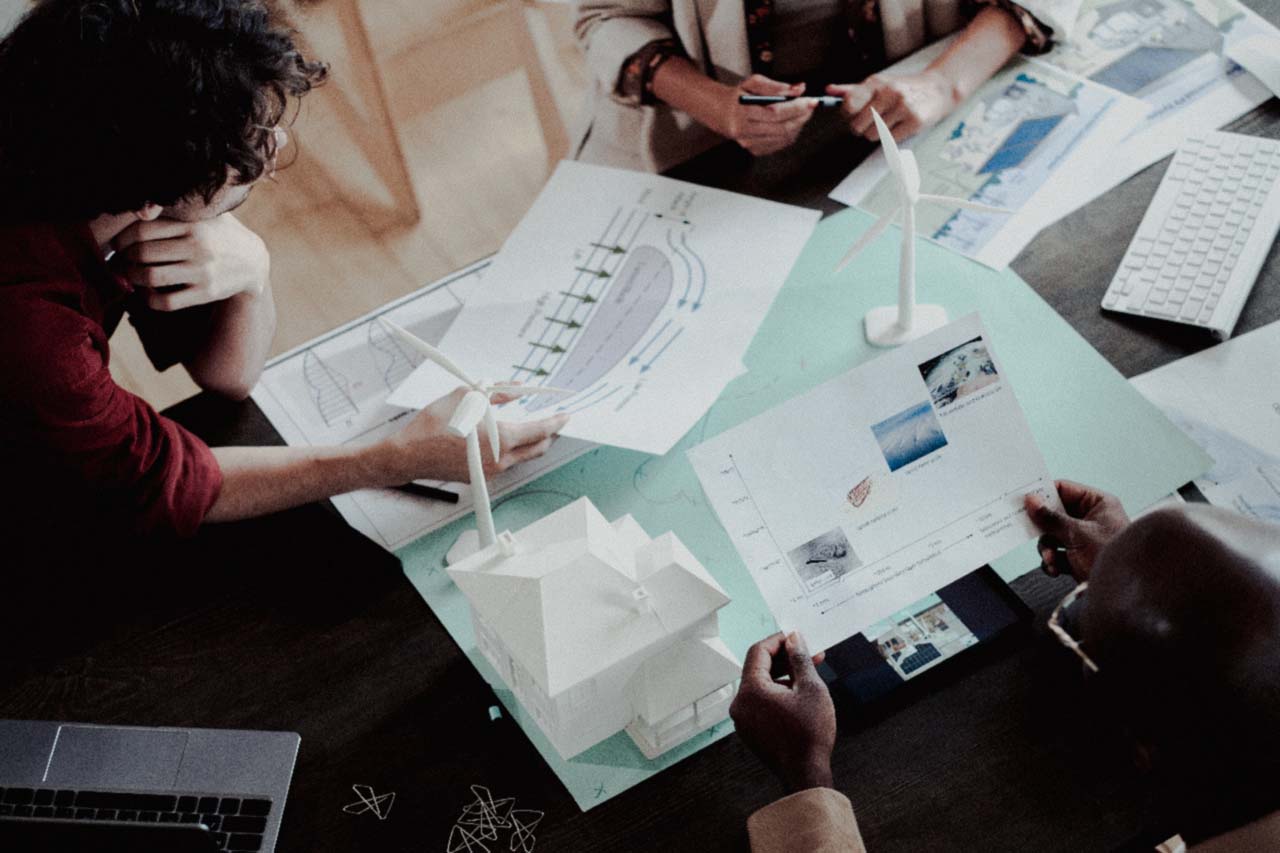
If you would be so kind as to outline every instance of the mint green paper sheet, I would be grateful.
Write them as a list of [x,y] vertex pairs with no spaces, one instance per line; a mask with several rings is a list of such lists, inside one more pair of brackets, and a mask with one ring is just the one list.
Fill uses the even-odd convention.
[[[603,447],[540,479],[501,501],[494,512],[499,529],[515,530],[583,495],[589,496],[608,519],[629,513],[653,536],[672,529],[725,588],[733,601],[720,612],[722,636],[736,654],[775,630],[773,618],[707,502],[684,452],[702,441],[881,353],[863,340],[862,317],[868,308],[896,301],[898,232],[892,229],[838,278],[831,271],[850,244],[873,220],[853,208],[820,222],[744,359],[749,372],[733,381],[696,427],[664,458]],[[1052,474],[1093,484],[1119,495],[1131,512],[1145,507],[1207,470],[1211,460],[1145,399],[1012,271],[996,272],[920,239],[917,254],[919,301],[946,305],[952,319],[979,310]],[[569,761],[562,760],[476,649],[467,604],[444,570],[444,555],[459,533],[474,523],[469,517],[398,551],[406,574],[583,810],[590,809],[731,732],[729,721],[700,735],[656,761],[646,760],[623,732]],[[1039,565],[1031,544],[996,563],[1007,581]]]

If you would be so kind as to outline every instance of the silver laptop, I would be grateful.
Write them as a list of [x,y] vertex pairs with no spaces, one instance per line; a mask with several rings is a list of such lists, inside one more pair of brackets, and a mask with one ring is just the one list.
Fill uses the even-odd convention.
[[184,728],[150,728],[0,719],[0,821],[86,821],[118,823],[190,824],[207,826],[219,850],[274,851],[300,738],[296,733]]

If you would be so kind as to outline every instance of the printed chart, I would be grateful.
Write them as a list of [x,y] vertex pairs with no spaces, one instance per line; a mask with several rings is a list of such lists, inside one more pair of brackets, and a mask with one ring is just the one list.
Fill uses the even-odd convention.
[[[404,382],[424,359],[389,336],[377,317],[386,317],[429,342],[438,342],[484,273],[489,261],[484,261],[439,281],[276,358],[266,368],[252,397],[289,445],[319,446],[371,444],[397,431],[413,413],[386,403],[389,392]],[[348,523],[390,551],[471,512],[470,491],[466,484],[429,483],[460,494],[456,505],[384,489],[367,489],[333,498],[333,503]],[[491,489],[497,497],[588,451],[592,444],[562,438],[541,458],[509,470],[491,480]]]
[[1145,167],[1172,153],[1187,135],[1230,122],[1271,98],[1266,87],[1225,55],[1232,44],[1262,33],[1280,37],[1280,31],[1234,0],[1085,0],[1071,38],[1036,60],[1138,100],[1144,105],[1144,119],[1116,145],[1110,156],[1098,159],[1093,168],[1083,172],[1052,205],[1052,217],[1043,217],[1043,225],[1069,213]]
[[[742,357],[817,222],[819,213],[660,177],[567,161],[562,162],[531,209],[493,261],[484,287],[469,300],[440,345],[452,359],[479,375],[568,389],[569,398],[534,397],[507,408],[503,415],[533,419],[564,411],[572,416],[564,435],[656,454],[666,453],[704,414],[728,382],[742,373]],[[420,408],[448,388],[451,380],[432,364],[419,368],[389,399],[395,405]]]
[[[802,630],[813,648],[828,648],[1035,537],[1022,503],[1033,491],[1056,503],[1056,493],[1020,407],[1000,368],[978,316],[973,314],[795,398],[695,448],[688,453],[706,495],[782,630]],[[817,459],[813,447],[826,448]]]
[[[1269,99],[1267,88],[1228,57],[1234,45],[1256,36],[1280,37],[1280,30],[1233,0],[1084,0],[1073,33],[1043,56],[1015,60],[939,126],[900,143],[916,153],[926,182],[950,195],[968,191],[971,197],[1015,210],[1013,217],[988,217],[968,212],[923,220],[916,231],[995,269],[1005,267],[1044,227],[1076,210],[1145,167],[1169,155],[1191,133],[1225,125]],[[884,193],[887,167],[879,150],[862,162],[831,194],[833,200],[879,212],[867,199],[874,192]],[[919,72],[949,46],[948,38],[907,57],[883,73],[892,76]]]
[[[998,74],[945,121],[916,139],[910,147],[920,164],[923,193],[957,197],[1014,211],[1014,216],[984,213],[940,205],[921,206],[917,211],[917,234],[995,268],[1005,266],[1041,227],[1035,212],[1043,199],[1053,197],[1109,142],[1117,141],[1142,119],[1141,103],[1049,67],[1020,60]],[[838,189],[832,196],[877,214],[884,214],[898,205],[899,191],[893,178],[886,173],[862,195],[846,196]],[[1029,222],[1037,225],[1027,234]]]

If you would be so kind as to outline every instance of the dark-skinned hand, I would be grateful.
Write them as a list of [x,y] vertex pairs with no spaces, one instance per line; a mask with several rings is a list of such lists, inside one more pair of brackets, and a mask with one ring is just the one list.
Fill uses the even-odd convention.
[[1058,480],[1055,484],[1065,512],[1048,507],[1038,495],[1027,495],[1025,506],[1030,518],[1044,532],[1036,544],[1042,560],[1042,568],[1051,578],[1068,572],[1078,581],[1087,581],[1100,552],[1130,521],[1119,500],[1108,493],[1067,480]]
[[814,665],[822,661],[822,654],[812,658],[801,635],[777,633],[753,645],[746,654],[741,685],[730,709],[738,734],[753,752],[781,778],[791,791],[832,786],[830,763],[836,735],[836,716],[831,696]]

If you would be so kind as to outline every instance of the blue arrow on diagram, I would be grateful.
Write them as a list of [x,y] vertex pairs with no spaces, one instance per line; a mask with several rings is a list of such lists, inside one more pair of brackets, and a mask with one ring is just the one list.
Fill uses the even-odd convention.
[[640,369],[641,373],[647,372],[657,360],[683,331],[683,326],[666,341],[658,352],[644,365]]
[[569,410],[572,407],[577,406],[587,400],[596,395],[608,386],[608,382],[602,382],[597,386],[584,394],[575,399],[570,398],[570,401],[558,407],[557,411],[561,412]]
[[687,303],[691,291],[692,279],[692,268],[687,258],[676,246],[672,238],[672,232],[669,228],[666,234],[666,241],[673,254],[680,258],[686,269],[686,288],[682,297],[677,301],[677,307],[682,308]]
[[635,365],[644,355],[644,354],[668,328],[672,321],[669,319],[648,342],[645,346],[629,359],[629,365]]
[[699,293],[692,306],[691,310],[696,311],[700,308],[705,294],[707,278],[707,273],[703,262],[699,255],[688,246],[686,238],[688,232],[682,232],[681,237],[681,243],[686,251],[697,261],[701,275],[700,280],[700,288]]

